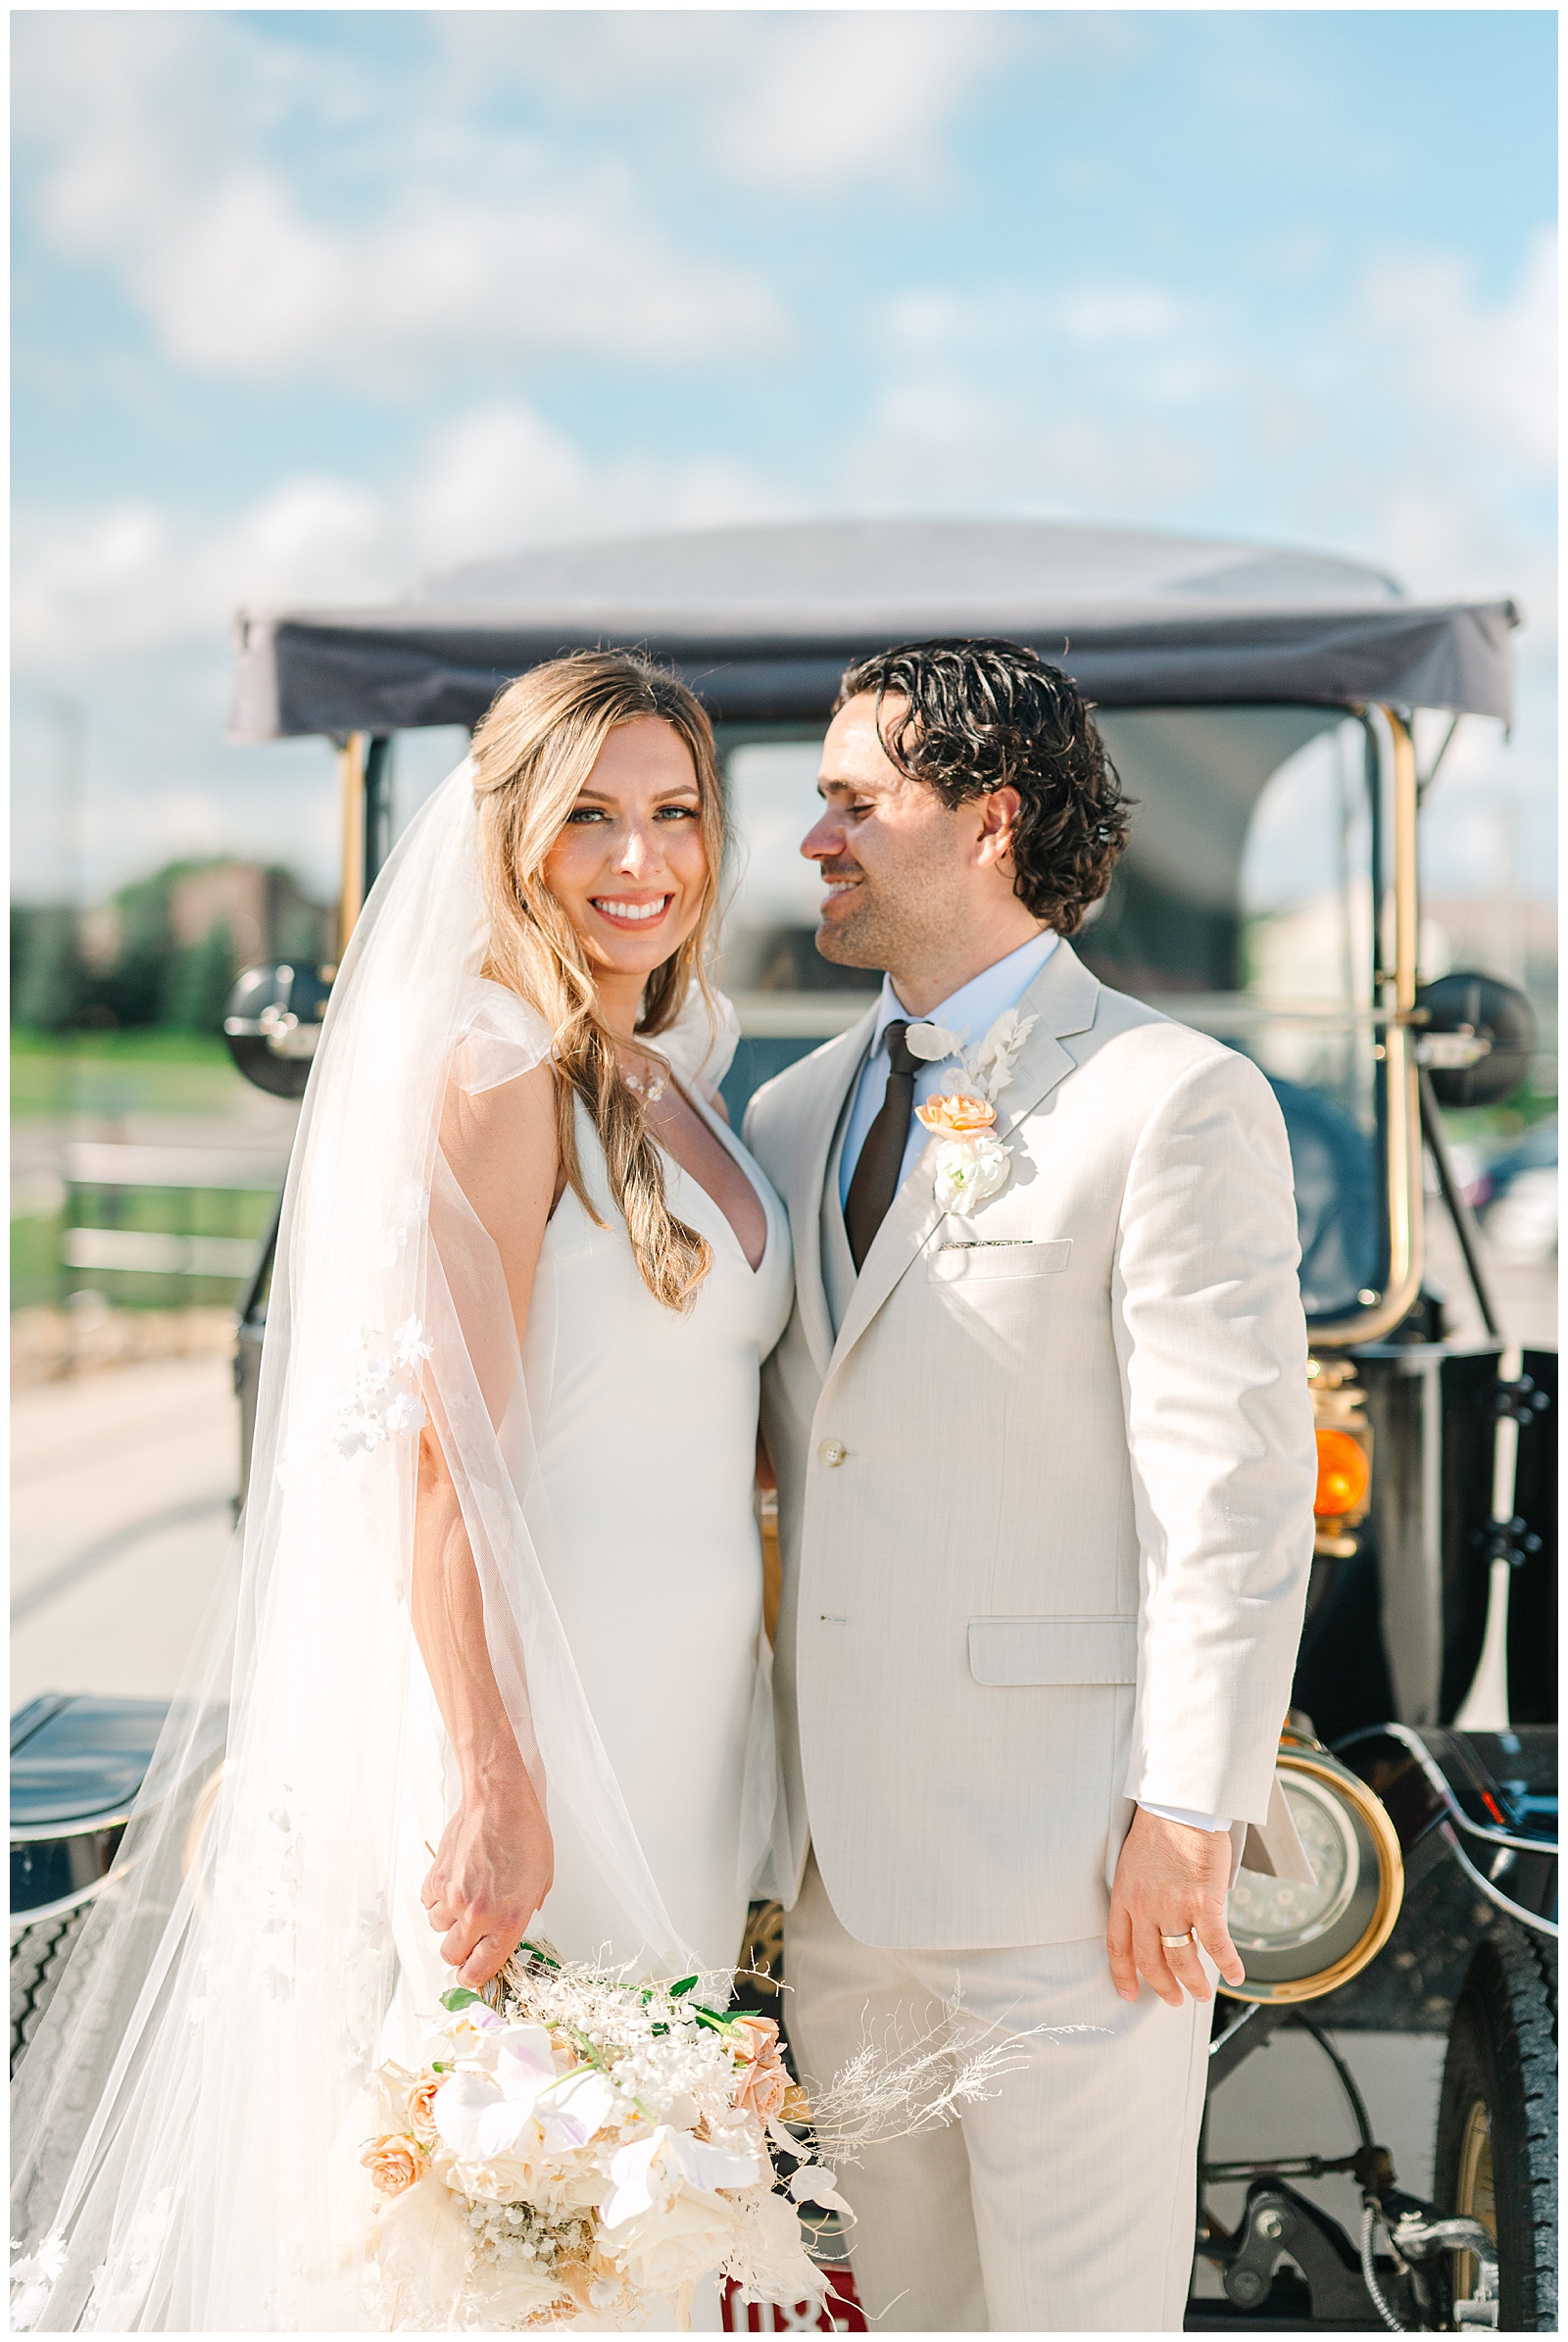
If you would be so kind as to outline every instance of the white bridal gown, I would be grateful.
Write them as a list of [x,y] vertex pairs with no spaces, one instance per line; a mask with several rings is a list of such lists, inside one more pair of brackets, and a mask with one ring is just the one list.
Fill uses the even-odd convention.
[[[760,1368],[789,1319],[793,1279],[787,1216],[762,1172],[718,1117],[706,1118],[751,1181],[766,1215],[766,1247],[755,1272],[718,1203],[666,1154],[666,1193],[673,1210],[710,1240],[712,1265],[685,1315],[657,1303],[637,1271],[623,1220],[610,1197],[598,1134],[579,1102],[576,1139],[586,1186],[605,1225],[598,1228],[568,1188],[547,1227],[521,1359],[552,1534],[540,1557],[598,1731],[669,1917],[708,1969],[731,1971],[740,1955],[752,1878],[773,1789],[775,1762],[761,1617],[761,1557],[753,1502]],[[395,1931],[403,1974],[387,2037],[391,2055],[413,2051],[409,2029],[452,1981],[417,1894],[458,1787],[433,1699],[416,1653],[410,1773]],[[533,1927],[569,1959],[651,1967],[640,1945],[621,1941],[586,1855],[555,1814],[556,1880]]]

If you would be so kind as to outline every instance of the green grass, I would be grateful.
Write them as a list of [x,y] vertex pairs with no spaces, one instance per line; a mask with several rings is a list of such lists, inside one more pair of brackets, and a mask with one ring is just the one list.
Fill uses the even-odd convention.
[[[72,1287],[90,1287],[116,1305],[165,1308],[235,1301],[244,1279],[100,1270],[62,1271],[60,1253],[63,1214],[14,1216],[10,1224],[11,1307],[60,1304]],[[121,1191],[112,1218],[104,1209],[99,1191],[77,1192],[77,1226],[109,1226],[148,1232],[262,1239],[275,1199],[271,1192],[134,1190]]]
[[[24,1121],[74,1115],[226,1117],[247,1090],[220,1038],[166,1028],[136,1030],[58,1036],[13,1029],[11,1036],[11,1099],[13,1116]],[[62,1215],[28,1213],[11,1222],[12,1307],[58,1304],[73,1287],[90,1286],[119,1306],[166,1308],[235,1301],[243,1280],[91,1270],[64,1273],[60,1263]],[[98,1191],[77,1191],[73,1202],[79,1223],[166,1233],[258,1238],[264,1234],[275,1196],[272,1192],[144,1190],[125,1190],[109,1205]]]
[[16,1118],[34,1119],[77,1112],[97,1114],[157,1113],[220,1116],[231,1108],[243,1085],[220,1038],[163,1028],[54,1037],[16,1029],[11,1032],[11,1111]]
[[10,1224],[11,1308],[57,1304],[65,1297],[58,1256],[62,1222],[59,1215],[13,1217]]
[[1542,1088],[1534,1075],[1511,1098],[1494,1107],[1444,1110],[1445,1129],[1452,1142],[1470,1145],[1489,1154],[1507,1147],[1540,1122],[1558,1113],[1557,1091]]

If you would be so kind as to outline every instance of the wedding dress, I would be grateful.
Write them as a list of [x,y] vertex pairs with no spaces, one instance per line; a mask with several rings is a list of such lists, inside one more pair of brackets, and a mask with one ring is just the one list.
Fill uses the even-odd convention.
[[[790,1274],[785,1215],[757,1166],[714,1119],[767,1215],[766,1248],[756,1272],[706,1191],[665,1157],[671,1205],[710,1239],[713,1264],[687,1315],[663,1311],[642,1287],[586,1116],[576,1130],[592,1215],[568,1189],[551,1219],[520,1349],[499,1255],[439,1150],[448,1082],[475,1092],[519,1077],[548,1056],[551,1037],[533,1010],[479,975],[486,937],[470,770],[461,766],[415,819],[372,892],[333,990],[285,1187],[245,1521],[118,1858],[14,2088],[13,2323],[20,2331],[371,2331],[383,2321],[367,2254],[372,2200],[359,2154],[377,2126],[372,2074],[451,1981],[417,1894],[457,1788],[449,1751],[411,1624],[416,1441],[427,1415],[441,1438],[481,1586],[490,1665],[556,1838],[556,1880],[537,1925],[564,1952],[655,1973],[705,1971],[725,1991],[749,1894],[770,1889],[776,1786],[758,1538],[750,1502],[760,1364],[788,1316]],[[695,996],[661,1046],[693,1094],[724,1071],[734,1016]]]
[[[705,1971],[733,1969],[771,1814],[773,1778],[766,1641],[760,1642],[760,1564],[753,1505],[760,1366],[788,1322],[793,1284],[787,1218],[765,1176],[697,1091],[693,1059],[677,1032],[671,1060],[687,1059],[688,1094],[751,1181],[766,1216],[765,1251],[754,1272],[727,1218],[697,1181],[665,1155],[666,1191],[673,1210],[710,1240],[713,1261],[689,1317],[655,1302],[639,1275],[610,1192],[595,1127],[578,1100],[575,1138],[599,1226],[568,1188],[548,1224],[521,1358],[553,1543],[540,1557],[591,1711],[667,1911]],[[388,2054],[413,2054],[406,2021],[451,1982],[416,1892],[458,1787],[428,1684],[417,1698],[423,1745],[411,1763],[400,1856],[406,1888],[397,1899],[401,1992]],[[567,1958],[619,1967],[638,1957],[569,1824],[556,1831],[555,1881],[533,1928]],[[519,1006],[502,996],[479,1013],[506,1021]]]

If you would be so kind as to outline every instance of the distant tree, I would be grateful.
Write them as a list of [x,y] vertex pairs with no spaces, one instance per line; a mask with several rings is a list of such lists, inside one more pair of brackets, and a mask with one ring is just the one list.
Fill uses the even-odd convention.
[[119,946],[111,964],[90,970],[84,1015],[89,1024],[133,1027],[152,1025],[161,1020],[172,945],[170,916],[171,875],[167,871],[120,889],[113,900],[119,913]]
[[169,963],[164,1009],[164,1022],[192,1032],[220,1034],[226,1000],[237,971],[230,928],[225,920],[216,920],[202,942],[176,951]]
[[68,1031],[79,1021],[86,991],[75,913],[65,905],[16,905],[12,911],[11,959],[11,1017],[16,1025],[44,1032]]
[[[58,906],[16,906],[13,910],[11,965],[13,1022],[41,1029],[142,1027],[164,1023],[199,1032],[219,1032],[237,958],[229,920],[217,917],[201,941],[182,946],[175,942],[174,908],[182,882],[223,865],[221,856],[175,861],[116,891],[108,933],[112,955],[85,957],[75,913]],[[264,941],[252,956],[317,963],[331,954],[331,912],[308,901],[287,869],[269,866]]]

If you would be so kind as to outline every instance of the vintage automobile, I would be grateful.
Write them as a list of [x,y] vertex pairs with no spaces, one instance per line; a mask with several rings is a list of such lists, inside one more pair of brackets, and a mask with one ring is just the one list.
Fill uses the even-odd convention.
[[[737,833],[722,967],[744,1034],[724,1093],[736,1122],[758,1084],[857,1018],[876,978],[827,966],[812,949],[814,878],[794,851],[811,818],[817,748],[843,665],[891,640],[1006,634],[1067,667],[1092,700],[1136,810],[1131,847],[1079,950],[1097,975],[1251,1054],[1276,1086],[1295,1156],[1319,1455],[1316,1560],[1278,1780],[1307,1865],[1253,1832],[1230,1909],[1249,1982],[1215,2005],[1210,2098],[1283,2026],[1310,2037],[1343,2090],[1358,2145],[1328,2156],[1305,2124],[1291,2152],[1225,2162],[1203,2144],[1190,2329],[1549,2330],[1555,2325],[1555,1351],[1523,1350],[1498,1317],[1442,1112],[1500,1100],[1530,1072],[1535,1025],[1524,996],[1477,971],[1420,981],[1417,824],[1422,798],[1461,717],[1508,714],[1510,604],[1420,606],[1374,569],[1328,557],[1184,537],[1044,523],[881,521],[748,527],[564,548],[465,569],[387,609],[242,612],[232,736],[251,741],[318,733],[337,744],[342,799],[344,935],[392,842],[399,736],[451,726],[453,754],[506,679],[572,646],[633,643],[677,666],[713,713]],[[24,2033],[68,1946],[73,1899],[97,1891],[111,1861],[124,1785],[83,1790],[95,1734],[126,1751],[145,1726],[62,1697],[15,1720],[25,1818],[12,1838]],[[279,965],[246,972],[229,1006],[230,1048],[249,1078],[286,1096],[302,1093],[333,970]],[[1413,2033],[1446,2045],[1427,2192],[1407,2191],[1368,2117],[1355,2045]],[[1460,1340],[1427,1256],[1427,1163],[1483,1332]],[[266,1318],[270,1243],[241,1310],[235,1380],[248,1430]],[[778,1911],[757,1909],[745,1993],[778,2011]],[[1271,904],[1266,873],[1284,863],[1319,881],[1295,911]],[[1353,2187],[1357,2216],[1338,2216],[1330,2182]]]

